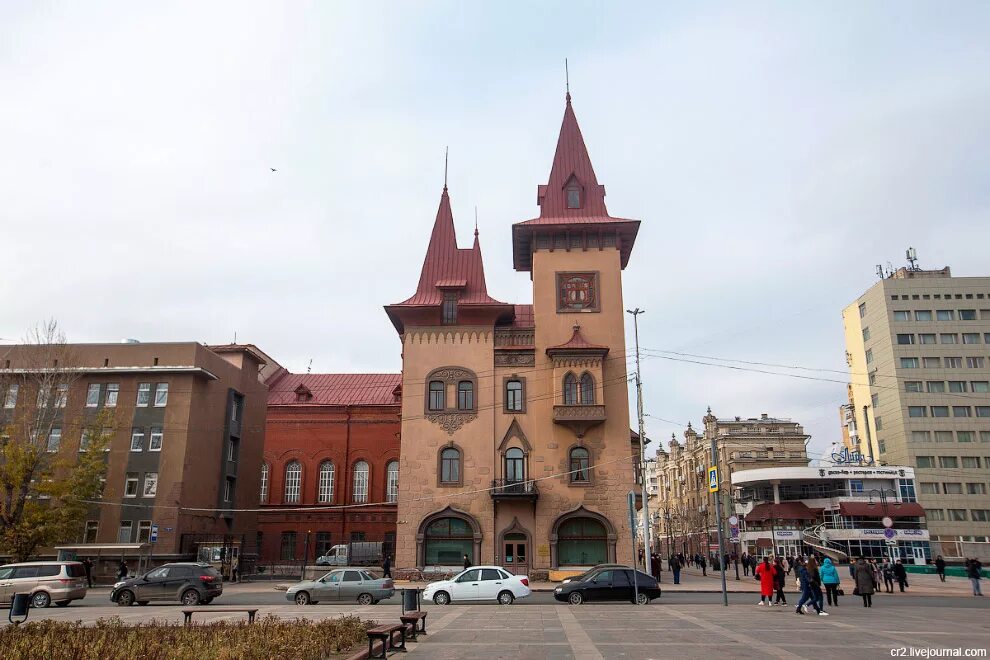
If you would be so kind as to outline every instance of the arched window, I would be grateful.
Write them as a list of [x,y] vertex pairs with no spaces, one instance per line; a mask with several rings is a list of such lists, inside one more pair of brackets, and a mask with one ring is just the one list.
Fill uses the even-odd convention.
[[581,191],[580,187],[576,181],[572,180],[566,188],[567,208],[572,209],[581,208]]
[[458,384],[458,410],[474,410],[474,387],[472,381],[460,381]]
[[302,469],[298,461],[293,460],[286,465],[285,472],[285,480],[284,503],[298,503],[300,498]]
[[334,473],[335,469],[332,461],[325,461],[320,464],[319,471],[318,494],[317,502],[322,503],[330,503],[333,501],[334,481]]
[[575,447],[570,452],[570,482],[585,483],[590,481],[589,464],[589,454],[588,450],[582,447]]
[[594,379],[590,373],[586,372],[582,375],[580,383],[581,397],[581,404],[586,405],[591,405],[595,403]]
[[507,483],[516,483],[524,481],[525,477],[524,460],[524,454],[521,449],[514,447],[508,449],[505,453],[505,477]]
[[461,566],[465,554],[473,563],[474,559],[474,535],[469,523],[459,518],[441,518],[429,524],[425,531],[425,542],[424,555],[425,565],[435,566],[440,565]]
[[578,392],[578,383],[576,378],[573,373],[568,373],[564,379],[564,405],[575,405],[579,403]]
[[523,389],[522,382],[518,380],[510,380],[506,382],[505,403],[506,410],[512,412],[521,412],[523,409]]
[[559,566],[594,566],[608,561],[608,552],[607,533],[603,525],[598,521],[591,518],[582,517],[569,519],[559,525],[557,548]]
[[441,381],[431,381],[429,384],[429,399],[428,406],[430,411],[441,411],[445,409],[445,384]]
[[460,461],[461,457],[459,449],[448,447],[441,452],[441,483],[459,483],[461,479]]
[[267,463],[263,463],[261,470],[259,501],[263,503],[267,502],[268,497],[269,479],[269,466]]
[[398,461],[390,461],[386,467],[386,501],[390,503],[396,503],[398,499],[398,487],[399,465]]
[[354,464],[353,471],[353,503],[363,503],[368,501],[369,481],[369,467],[368,463],[362,460]]

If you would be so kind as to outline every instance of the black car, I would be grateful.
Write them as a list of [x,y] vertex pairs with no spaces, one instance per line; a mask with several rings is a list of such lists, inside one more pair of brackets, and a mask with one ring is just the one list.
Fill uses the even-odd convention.
[[140,605],[145,605],[151,601],[177,601],[187,606],[207,604],[223,593],[222,575],[208,563],[169,563],[156,568],[139,577],[127,579],[116,583],[111,593],[111,600],[121,606],[129,606],[136,602]]
[[[555,599],[577,605],[584,602],[617,601],[635,602],[633,579],[634,570],[629,567],[607,567],[592,570],[556,588],[554,592]],[[635,571],[639,604],[646,604],[661,595],[661,590],[657,581],[643,572]]]

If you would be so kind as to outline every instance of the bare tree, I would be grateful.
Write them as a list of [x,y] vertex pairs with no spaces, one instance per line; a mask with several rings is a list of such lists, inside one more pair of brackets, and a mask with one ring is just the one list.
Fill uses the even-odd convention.
[[0,353],[4,366],[9,360],[13,367],[0,369],[0,396],[3,400],[0,410],[0,548],[20,560],[28,558],[40,547],[73,540],[79,536],[91,503],[101,496],[106,464],[105,450],[114,431],[113,413],[104,411],[90,416],[67,405],[72,386],[83,373],[56,321],[47,321],[32,330],[22,345],[13,346]]

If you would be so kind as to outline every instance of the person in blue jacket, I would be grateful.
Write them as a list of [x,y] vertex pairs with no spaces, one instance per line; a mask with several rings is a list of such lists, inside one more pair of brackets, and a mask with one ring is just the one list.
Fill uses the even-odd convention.
[[818,600],[812,589],[812,579],[804,561],[798,560],[797,571],[801,589],[801,597],[797,605],[795,613],[801,615],[805,613],[803,609],[806,603],[810,603],[817,612],[819,616],[828,616],[819,606]]
[[840,582],[840,578],[837,570],[830,559],[826,557],[823,562],[820,568],[820,572],[822,583],[826,591],[827,602],[829,606],[838,606],[838,590]]

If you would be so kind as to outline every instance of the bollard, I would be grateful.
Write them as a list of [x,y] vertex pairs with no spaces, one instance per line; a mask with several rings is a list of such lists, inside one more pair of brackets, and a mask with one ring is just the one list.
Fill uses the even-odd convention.
[[[8,616],[8,620],[15,625],[22,623],[28,618],[28,612],[30,607],[31,597],[29,593],[15,593],[13,598]],[[13,617],[24,617],[16,622]]]

